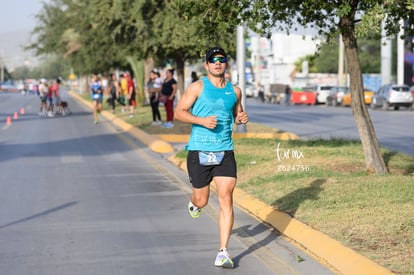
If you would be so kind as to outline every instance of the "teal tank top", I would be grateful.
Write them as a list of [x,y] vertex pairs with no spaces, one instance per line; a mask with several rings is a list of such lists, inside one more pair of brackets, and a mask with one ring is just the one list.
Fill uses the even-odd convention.
[[200,117],[217,116],[217,125],[215,129],[209,129],[197,124],[193,124],[189,142],[186,148],[188,150],[211,151],[215,151],[234,150],[234,146],[232,136],[234,117],[233,113],[235,105],[237,102],[237,97],[233,85],[227,81],[225,87],[219,88],[214,86],[207,77],[203,77],[201,80],[203,84],[203,88],[199,96],[193,105],[191,111],[194,116]]

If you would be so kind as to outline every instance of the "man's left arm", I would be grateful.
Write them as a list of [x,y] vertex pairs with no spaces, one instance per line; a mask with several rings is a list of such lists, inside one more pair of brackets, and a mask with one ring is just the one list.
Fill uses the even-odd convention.
[[247,113],[244,112],[243,107],[241,103],[241,93],[242,95],[240,88],[235,86],[234,89],[236,94],[237,100],[236,104],[234,108],[234,112],[235,124],[245,124],[249,121]]

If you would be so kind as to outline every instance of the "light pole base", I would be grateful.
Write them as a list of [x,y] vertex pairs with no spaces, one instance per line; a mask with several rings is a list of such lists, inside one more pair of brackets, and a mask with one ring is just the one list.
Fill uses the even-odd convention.
[[239,133],[247,133],[247,129],[246,124],[238,124],[236,127],[236,132]]

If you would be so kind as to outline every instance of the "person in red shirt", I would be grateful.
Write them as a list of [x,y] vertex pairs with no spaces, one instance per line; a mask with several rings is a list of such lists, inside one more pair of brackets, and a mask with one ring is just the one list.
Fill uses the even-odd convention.
[[166,102],[164,104],[166,112],[166,117],[167,115],[166,121],[163,126],[165,128],[171,128],[175,125],[173,125],[174,113],[174,105],[175,95],[177,91],[177,83],[175,79],[173,77],[174,73],[174,69],[167,69],[166,73],[166,77],[162,86],[161,93],[162,94],[168,97]]
[[60,102],[60,82],[61,82],[59,78],[58,77],[54,83],[53,84],[54,95],[53,100],[54,107],[55,105],[57,109],[56,112],[59,114],[61,114],[63,110],[61,105]]
[[134,116],[134,108],[136,105],[136,95],[135,86],[130,74],[128,73],[130,72],[126,72],[124,75],[127,81],[127,90],[128,92],[127,97],[130,108],[129,115],[130,119],[131,118]]
[[49,85],[48,90],[48,96],[49,106],[47,115],[50,117],[53,117],[54,115],[54,104],[53,99],[55,96],[55,83],[54,81]]

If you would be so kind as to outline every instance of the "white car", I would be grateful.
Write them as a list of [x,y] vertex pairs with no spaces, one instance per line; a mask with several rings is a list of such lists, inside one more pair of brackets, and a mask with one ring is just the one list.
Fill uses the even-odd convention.
[[327,100],[327,98],[330,94],[333,87],[332,85],[315,85],[311,86],[308,86],[303,88],[302,90],[310,91],[315,93],[316,97],[316,104],[326,104]]
[[255,97],[256,95],[255,96],[255,91],[256,89],[254,84],[247,82],[246,81],[245,87],[245,91],[246,97]]
[[371,108],[381,107],[385,110],[392,106],[394,110],[398,110],[400,106],[403,107],[412,108],[413,104],[413,96],[410,90],[410,87],[406,85],[398,85],[386,84],[388,85],[381,86],[377,92],[374,95],[371,102]]

